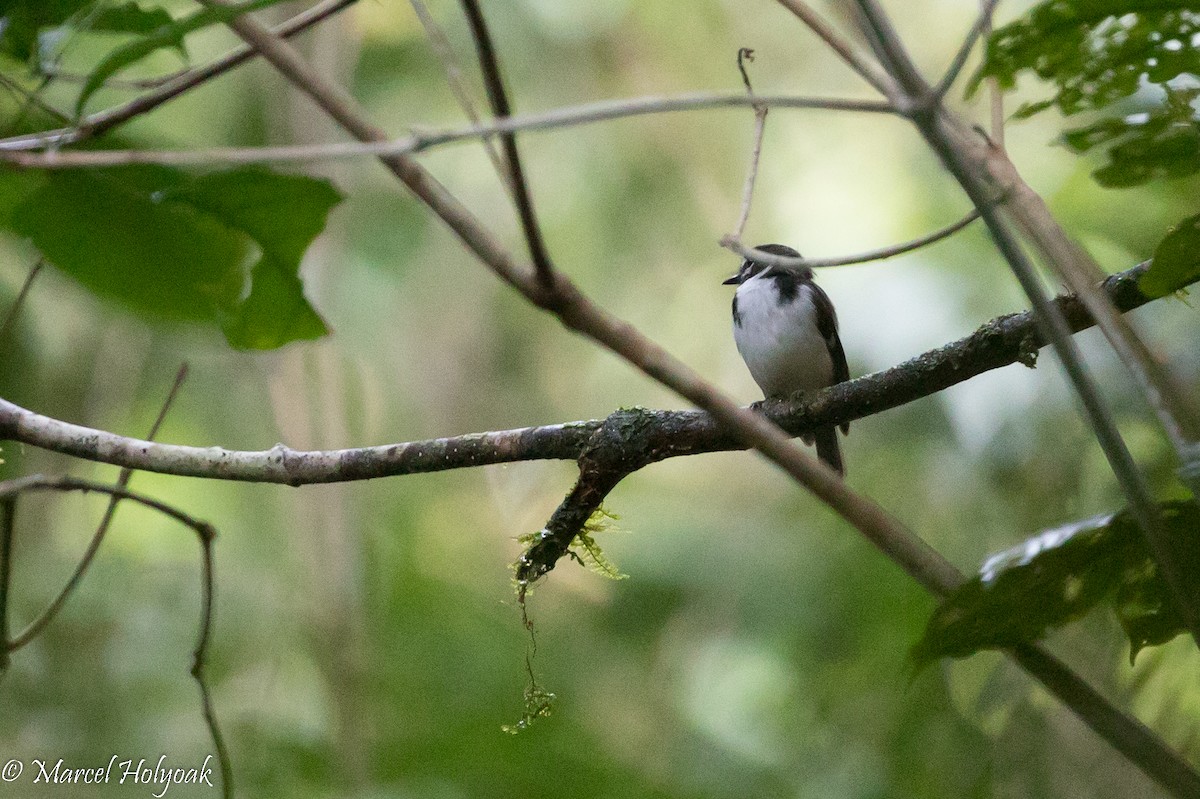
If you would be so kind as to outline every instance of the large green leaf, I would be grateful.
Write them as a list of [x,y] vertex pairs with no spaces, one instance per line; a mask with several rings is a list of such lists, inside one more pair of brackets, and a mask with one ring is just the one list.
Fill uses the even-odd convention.
[[1155,178],[1184,176],[1200,171],[1200,118],[1192,104],[1197,93],[1175,79],[1200,75],[1200,49],[1194,42],[1200,34],[1200,11],[1193,0],[1049,0],[1034,7],[1024,18],[997,29],[989,39],[986,59],[971,88],[986,76],[996,77],[1004,88],[1012,88],[1019,74],[1028,69],[1056,88],[1053,97],[1021,106],[1014,115],[1022,119],[1054,105],[1065,115],[1106,108],[1150,86],[1159,89],[1161,99],[1128,110],[1137,112],[1109,118],[1065,134],[1065,142],[1079,153],[1099,144],[1109,144],[1109,163],[1094,174],[1102,185],[1119,187],[1136,185]]
[[161,202],[126,174],[77,171],[47,173],[41,187],[17,207],[11,219],[14,231],[29,238],[48,260],[98,294],[116,298],[140,313],[165,318],[197,320],[211,318],[217,309],[235,306],[244,285],[243,265],[248,257],[247,239],[215,219],[183,204]]
[[304,297],[298,270],[303,252],[322,229],[328,212],[342,197],[327,181],[248,168],[194,178],[174,169],[142,167],[107,171],[59,171],[31,177],[27,172],[4,175],[4,184],[20,183],[21,196],[0,221],[32,241],[48,260],[98,294],[110,297],[146,317],[219,323],[231,345],[240,348],[274,348],[293,340],[317,338],[329,331]]
[[[1111,604],[1131,641],[1131,659],[1143,646],[1165,642],[1185,629],[1137,526],[1127,511],[1089,519],[1039,534],[1020,545],[987,559],[978,575],[949,595],[933,613],[923,636],[912,651],[919,665],[943,657],[963,657],[985,649],[1007,648],[1038,640],[1049,630],[1076,619],[1101,604]],[[1200,508],[1192,501],[1164,503],[1161,510],[1174,551],[1188,554],[1178,567],[1194,574],[1200,570]]]
[[208,26],[229,21],[245,13],[275,5],[283,0],[249,0],[244,3],[233,6],[207,7],[182,18],[157,27],[139,38],[112,51],[92,70],[84,84],[76,104],[76,113],[81,115],[89,98],[119,71],[161,49],[169,47],[181,47],[183,39],[187,34]]
[[222,320],[226,336],[234,347],[260,349],[273,348],[293,340],[317,338],[328,333],[326,325],[305,300],[297,272],[304,252],[324,227],[328,213],[343,197],[330,183],[301,176],[280,174],[261,169],[243,169],[204,176],[171,192],[166,196],[202,209],[252,237],[261,249],[261,257],[251,271],[252,290],[235,312]]
[[1147,295],[1153,297],[1164,296],[1179,290],[1190,283],[1200,279],[1200,214],[1183,220],[1170,230],[1158,246],[1150,266],[1139,281],[1139,288]]

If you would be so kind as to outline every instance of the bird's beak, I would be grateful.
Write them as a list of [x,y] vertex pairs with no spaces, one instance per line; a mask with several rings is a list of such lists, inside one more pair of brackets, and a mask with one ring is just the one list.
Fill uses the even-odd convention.
[[736,274],[723,281],[722,280],[722,285],[726,285],[737,284],[740,282],[740,274]]

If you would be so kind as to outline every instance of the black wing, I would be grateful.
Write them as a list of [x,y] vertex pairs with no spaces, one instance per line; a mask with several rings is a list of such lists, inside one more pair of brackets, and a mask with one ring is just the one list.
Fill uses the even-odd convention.
[[[817,322],[819,331],[824,339],[833,364],[833,384],[849,380],[848,364],[838,331],[838,326],[835,309],[828,295],[814,283],[810,283],[812,290],[812,300],[817,310]],[[840,426],[843,433],[847,433],[849,424],[845,423]]]

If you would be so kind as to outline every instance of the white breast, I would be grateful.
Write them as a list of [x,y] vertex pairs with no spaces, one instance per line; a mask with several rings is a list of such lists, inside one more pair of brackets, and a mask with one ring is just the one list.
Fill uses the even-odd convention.
[[830,385],[833,377],[833,364],[825,341],[816,324],[817,312],[812,300],[812,288],[801,283],[796,299],[781,305],[773,279],[755,276],[741,284],[737,290],[737,306],[741,324],[734,323],[735,343],[752,376],[767,397],[782,397],[801,390],[814,390]]

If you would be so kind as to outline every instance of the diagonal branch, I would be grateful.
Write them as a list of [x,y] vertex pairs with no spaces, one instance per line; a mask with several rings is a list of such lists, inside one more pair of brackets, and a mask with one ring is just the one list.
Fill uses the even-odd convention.
[[[479,125],[481,121],[469,92],[462,79],[462,71],[455,57],[451,44],[442,28],[438,24],[423,0],[409,0],[411,5],[423,28],[434,52],[441,62],[448,86],[469,121],[474,125]],[[502,157],[495,147],[491,137],[483,137],[482,144],[489,158],[508,191],[512,192],[511,178]]]
[[[890,20],[875,0],[857,0],[865,32],[877,55],[918,111],[909,117],[979,209],[995,241],[1032,304],[1040,322],[1052,342],[1134,516],[1194,640],[1200,647],[1200,578],[1183,570],[1163,526],[1159,509],[1112,416],[1072,339],[1064,319],[1047,297],[1031,261],[1008,222],[1000,216],[992,200],[996,188],[991,169],[1005,169],[1006,207],[1068,285],[1076,291],[1115,349],[1147,389],[1171,384],[1167,371],[1150,357],[1136,352],[1146,348],[1126,321],[1083,275],[1098,273],[1100,268],[1056,224],[1041,199],[1021,179],[1012,163],[991,143],[978,144],[983,137],[966,132],[966,125],[949,113],[918,72]],[[1184,420],[1152,401],[1155,410],[1162,410],[1173,445],[1185,434],[1169,422]],[[1140,364],[1153,364],[1153,372],[1139,370]],[[1186,407],[1191,401],[1180,391],[1179,400]],[[1153,399],[1167,400],[1166,393],[1158,393]]]
[[[500,136],[511,178],[518,214],[537,277],[543,288],[552,288],[554,268],[546,248],[536,214],[514,133],[505,131]],[[486,90],[495,117],[503,119],[511,116],[511,108],[500,72],[499,63],[487,25],[477,0],[461,0],[474,39]]]
[[[134,118],[146,113],[192,89],[245,63],[259,54],[251,47],[243,46],[212,62],[174,77],[155,90],[116,107],[87,115],[76,126],[0,139],[0,151],[14,149],[19,150],[77,143],[94,138]],[[288,38],[308,29],[354,4],[358,0],[324,0],[273,29],[277,35]]]
[[990,33],[992,16],[1000,0],[980,0],[980,12],[943,77],[939,82],[935,90],[936,96],[944,98],[961,72],[978,39]]
[[16,297],[0,322],[0,344],[4,343],[6,338],[15,325],[15,321],[19,314],[37,277],[45,266],[45,259],[39,258],[30,269]]
[[896,88],[890,76],[880,70],[877,65],[862,55],[822,17],[803,0],[777,0],[780,4],[790,11],[821,39],[849,66],[882,95],[890,99],[894,96]]

